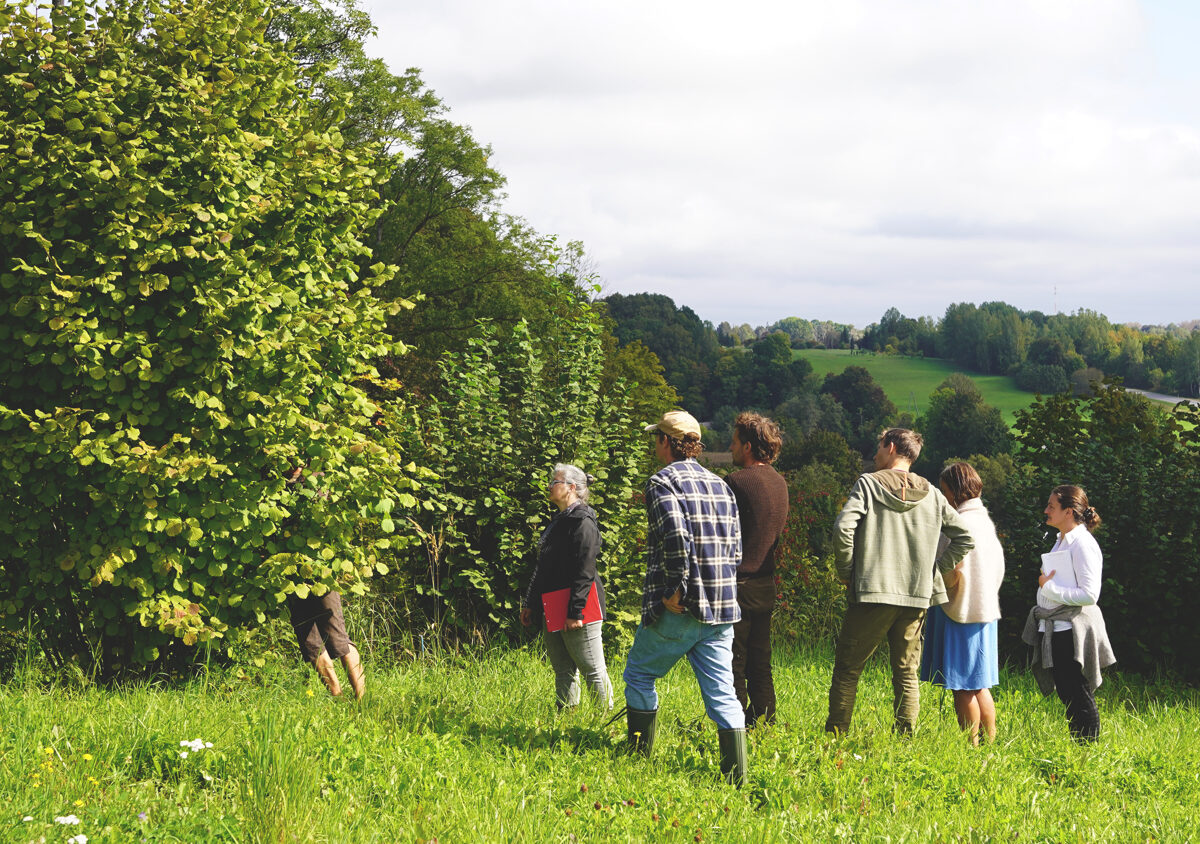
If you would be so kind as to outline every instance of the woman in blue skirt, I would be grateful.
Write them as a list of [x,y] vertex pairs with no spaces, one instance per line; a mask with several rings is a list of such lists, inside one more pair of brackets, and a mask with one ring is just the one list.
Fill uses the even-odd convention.
[[963,461],[946,466],[938,479],[942,492],[967,523],[976,546],[945,579],[949,601],[943,605],[931,608],[927,618],[920,678],[953,690],[959,727],[969,732],[972,744],[978,744],[981,727],[989,740],[994,740],[996,732],[996,714],[990,688],[998,683],[997,622],[1000,616],[998,592],[1004,575],[1003,552],[995,528],[981,499],[982,483],[975,469]]

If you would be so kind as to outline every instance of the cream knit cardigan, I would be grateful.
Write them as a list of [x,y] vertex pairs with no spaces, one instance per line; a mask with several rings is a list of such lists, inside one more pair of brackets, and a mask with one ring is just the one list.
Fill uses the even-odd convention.
[[[960,623],[977,623],[994,621],[1000,617],[998,592],[1003,578],[1005,566],[1002,547],[986,508],[980,498],[972,498],[955,508],[966,523],[976,546],[966,555],[959,568],[959,581],[946,591],[950,600],[941,606],[949,618]],[[939,555],[949,541],[944,536],[939,546]]]

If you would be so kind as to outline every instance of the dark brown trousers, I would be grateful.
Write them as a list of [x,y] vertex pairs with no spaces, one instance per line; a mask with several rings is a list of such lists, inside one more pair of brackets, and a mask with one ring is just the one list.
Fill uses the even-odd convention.
[[742,620],[734,624],[733,657],[732,665],[735,692],[745,712],[747,725],[753,725],[760,717],[768,723],[775,722],[776,700],[771,662],[772,649],[771,638],[771,626],[776,597],[774,577],[769,575],[764,577],[738,579],[738,600]]
[[303,656],[308,662],[315,662],[323,650],[327,651],[330,657],[336,660],[349,653],[351,644],[346,632],[340,594],[333,590],[321,596],[308,595],[305,599],[290,595],[287,602],[292,624]]

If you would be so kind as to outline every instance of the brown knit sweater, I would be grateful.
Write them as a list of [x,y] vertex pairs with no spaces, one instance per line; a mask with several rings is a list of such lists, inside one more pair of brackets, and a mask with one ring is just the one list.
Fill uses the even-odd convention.
[[742,563],[738,568],[738,577],[762,577],[773,575],[775,568],[775,551],[780,533],[785,525],[789,506],[788,488],[783,478],[771,465],[755,465],[732,473],[725,479],[733,491],[738,504],[742,535],[743,549]]

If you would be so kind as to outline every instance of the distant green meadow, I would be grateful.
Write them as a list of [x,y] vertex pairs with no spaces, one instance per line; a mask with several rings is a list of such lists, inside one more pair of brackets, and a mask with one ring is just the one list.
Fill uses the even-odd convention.
[[[301,665],[221,671],[178,685],[150,684],[108,690],[85,682],[47,683],[30,670],[0,688],[6,728],[0,734],[0,841],[138,842],[791,841],[1188,841],[1200,834],[1200,715],[1196,691],[1108,676],[1098,693],[1104,732],[1097,746],[1072,744],[1059,701],[1040,697],[1028,675],[1003,672],[995,694],[999,716],[998,742],[972,749],[955,725],[952,703],[944,692],[925,684],[918,730],[910,740],[891,734],[891,690],[885,661],[877,657],[864,674],[851,734],[836,740],[822,732],[831,662],[829,649],[776,652],[780,723],[751,733],[750,786],[738,791],[719,779],[716,735],[689,670],[682,664],[661,682],[660,732],[651,760],[626,754],[623,720],[588,706],[560,715],[553,710],[553,675],[536,646],[463,654],[432,655],[381,668],[368,659],[368,695],[362,704],[328,698],[313,672]],[[608,654],[619,707],[623,654]]]
[[944,359],[924,358],[866,353],[852,354],[847,350],[806,349],[795,351],[795,355],[810,361],[816,374],[839,373],[852,364],[867,369],[899,411],[912,413],[918,417],[927,410],[930,395],[951,373],[962,372],[978,386],[987,404],[998,407],[1010,426],[1015,420],[1015,411],[1030,406],[1035,394],[1016,389],[1012,377],[1000,375],[983,375],[965,370]]

